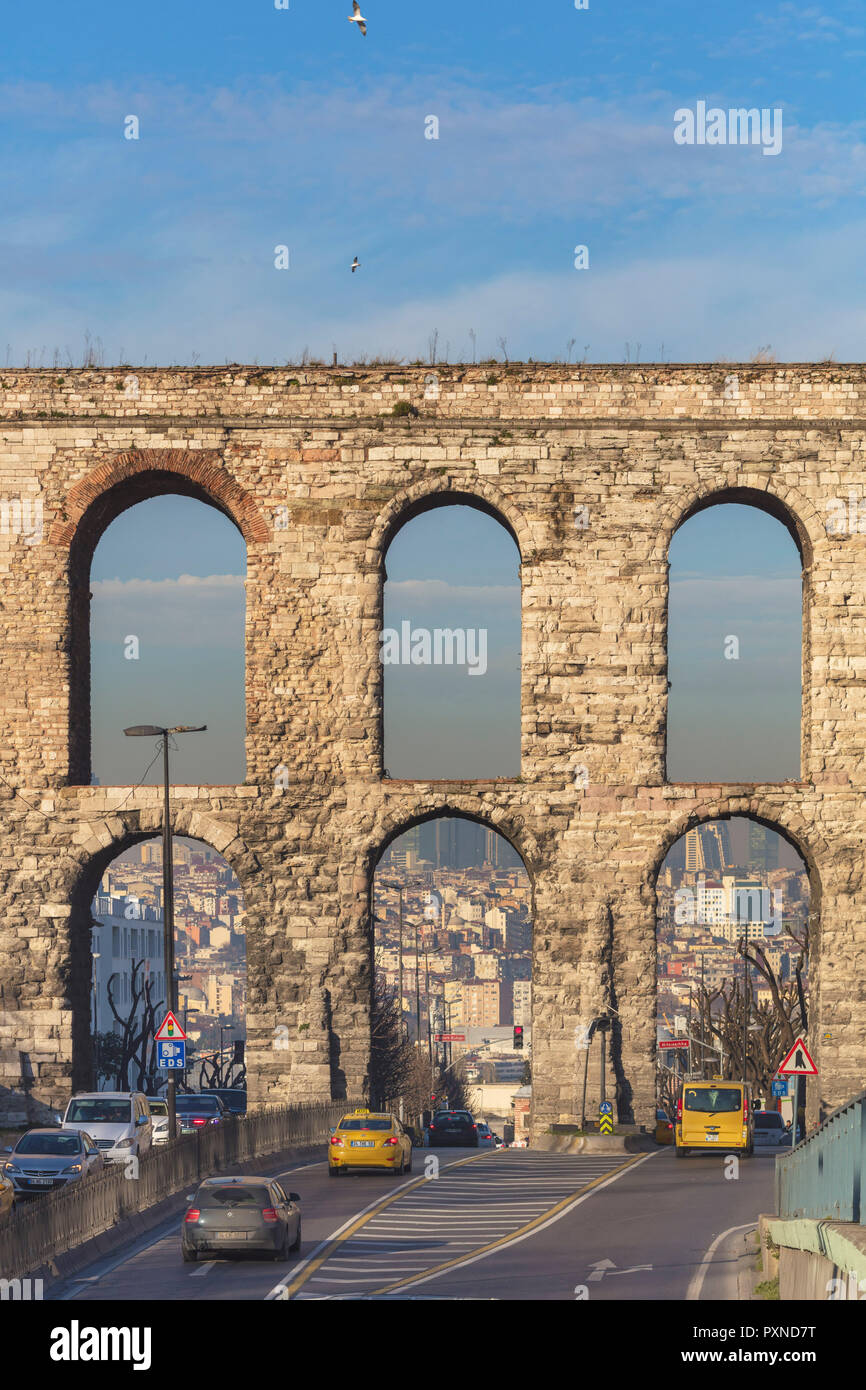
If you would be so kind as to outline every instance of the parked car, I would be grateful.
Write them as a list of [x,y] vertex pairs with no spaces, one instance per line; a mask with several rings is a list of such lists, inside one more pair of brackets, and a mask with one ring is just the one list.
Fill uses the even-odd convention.
[[178,1094],[176,1098],[176,1111],[179,1134],[193,1133],[210,1125],[217,1125],[228,1115],[226,1109],[219,1095],[209,1091],[202,1093],[190,1093]]
[[442,1110],[434,1113],[429,1126],[429,1146],[459,1146],[478,1147],[478,1130],[472,1115],[467,1110]]
[[189,1204],[182,1225],[182,1254],[184,1262],[195,1262],[200,1254],[223,1255],[247,1252],[261,1252],[275,1259],[286,1258],[290,1252],[299,1250],[301,1243],[300,1195],[295,1192],[286,1193],[278,1182],[270,1178],[244,1176],[211,1178],[204,1181],[195,1193],[188,1198]]
[[[3,1163],[0,1161],[0,1222],[5,1221],[10,1215],[14,1205],[15,1191],[11,1178],[7,1178],[3,1172]],[[10,1147],[6,1152],[12,1152]]]
[[656,1124],[654,1134],[655,1141],[660,1144],[671,1145],[675,1143],[675,1133],[673,1121],[664,1108],[660,1107],[656,1109]]
[[476,1129],[478,1137],[478,1147],[491,1149],[496,1147],[496,1142],[495,1137],[487,1124],[479,1121],[476,1125]]
[[152,1143],[156,1145],[168,1142],[169,1136],[169,1125],[167,1101],[162,1097],[148,1097],[148,1106],[152,1120],[153,1138]]
[[245,1089],[239,1088],[212,1088],[202,1094],[215,1094],[221,1099],[225,1108],[229,1114],[245,1115],[247,1110],[247,1093]]
[[776,1148],[791,1141],[782,1116],[778,1111],[759,1110],[754,1113],[754,1141],[756,1147],[771,1147]]
[[82,1181],[103,1171],[104,1159],[94,1138],[82,1130],[32,1129],[19,1138],[15,1146],[6,1150],[7,1155],[2,1164],[3,1176],[10,1181],[17,1193],[37,1193],[67,1186],[71,1183]]
[[151,1150],[153,1139],[153,1126],[146,1096],[140,1092],[103,1092],[76,1094],[68,1104],[62,1122],[64,1128],[83,1130],[94,1138],[106,1162],[128,1162],[129,1158],[143,1156]]

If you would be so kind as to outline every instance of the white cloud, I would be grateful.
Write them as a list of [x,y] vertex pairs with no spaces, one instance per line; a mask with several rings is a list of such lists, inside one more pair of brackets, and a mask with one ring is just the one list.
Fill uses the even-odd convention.
[[239,576],[214,575],[206,577],[183,575],[176,579],[154,580],[141,579],[92,581],[91,631],[94,643],[120,650],[127,635],[137,636],[143,651],[153,647],[220,648],[236,652],[239,662],[243,661],[245,603],[244,579]]

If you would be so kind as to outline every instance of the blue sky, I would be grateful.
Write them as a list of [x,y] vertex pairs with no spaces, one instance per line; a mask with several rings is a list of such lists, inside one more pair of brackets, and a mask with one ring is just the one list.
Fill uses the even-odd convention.
[[[569,340],[590,361],[655,360],[746,358],[767,345],[783,359],[859,358],[866,327],[863,260],[866,157],[862,95],[866,18],[861,5],[839,0],[831,9],[791,3],[651,6],[593,0],[584,12],[570,3],[435,4],[435,25],[426,6],[373,0],[366,40],[347,22],[348,0],[295,0],[278,12],[270,0],[70,6],[49,0],[16,13],[4,32],[4,70],[0,78],[0,171],[2,182],[0,303],[10,362],[50,360],[55,349],[80,361],[85,332],[102,341],[106,362],[282,361],[312,354],[424,356],[433,330],[451,357],[471,357],[470,328],[480,356],[496,355],[501,336],[511,357],[565,357]],[[785,121],[782,153],[766,158],[758,147],[681,147],[673,142],[674,110],[700,100],[723,107],[779,107]],[[138,141],[123,139],[124,118],[132,113],[141,121]],[[590,246],[589,270],[572,268],[576,244]],[[274,269],[274,246],[290,248],[291,270]],[[439,140],[423,138],[427,115],[439,117]]]

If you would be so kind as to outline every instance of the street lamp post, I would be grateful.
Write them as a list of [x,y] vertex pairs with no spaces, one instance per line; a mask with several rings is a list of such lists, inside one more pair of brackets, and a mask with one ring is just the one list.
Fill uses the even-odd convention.
[[[98,1017],[98,987],[97,972],[95,969],[92,977],[93,989],[93,1017],[95,1052],[95,1090],[99,1090],[100,1073],[99,1068],[99,1040]],[[101,952],[93,952],[92,957],[94,962],[101,958]]]
[[[177,981],[175,977],[174,944],[173,873],[169,765],[169,737],[174,734],[206,731],[207,726],[176,726],[170,729],[148,724],[124,729],[124,735],[134,737],[161,737],[163,741],[164,804],[163,819],[163,911],[164,933],[164,968],[167,1008],[174,1014],[177,1010]],[[173,1140],[177,1135],[176,1112],[176,1080],[174,1072],[169,1070],[166,1097],[167,1104],[169,1138]]]

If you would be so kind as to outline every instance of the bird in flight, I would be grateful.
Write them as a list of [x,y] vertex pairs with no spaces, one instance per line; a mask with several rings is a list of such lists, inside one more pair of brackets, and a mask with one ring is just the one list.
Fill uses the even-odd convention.
[[360,266],[360,263],[356,255],[351,266],[351,270],[353,274]]
[[362,35],[366,36],[367,31],[365,18],[361,13],[361,9],[358,0],[353,0],[353,15],[348,17],[349,22],[356,22]]

